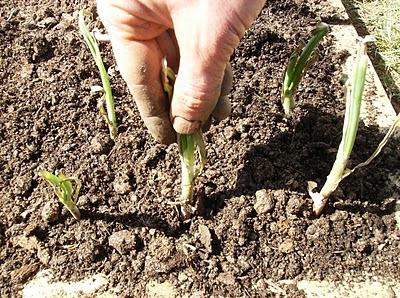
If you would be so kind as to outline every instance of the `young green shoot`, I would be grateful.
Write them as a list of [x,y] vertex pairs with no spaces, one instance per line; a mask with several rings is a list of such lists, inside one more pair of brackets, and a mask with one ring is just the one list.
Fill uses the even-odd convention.
[[[181,213],[185,219],[189,218],[191,214],[195,213],[197,209],[196,205],[197,201],[194,196],[194,184],[197,177],[203,169],[206,162],[206,151],[201,129],[198,129],[197,131],[191,134],[177,134],[177,139],[181,163],[181,176],[182,180],[181,185],[181,196],[179,202],[181,206]],[[167,66],[166,58],[163,59],[162,79],[163,87],[170,101],[172,100],[174,81],[175,83],[175,75],[172,69]]]
[[[81,217],[80,212],[75,203],[80,191],[81,185],[81,181],[74,177],[67,177],[63,174],[55,175],[50,172],[46,171],[40,171],[39,175],[44,179],[52,186],[55,193],[59,200],[67,209],[71,213],[75,219],[79,220]],[[72,185],[72,181],[76,183],[75,191]]]
[[310,195],[313,200],[313,208],[316,215],[320,214],[325,206],[330,196],[336,189],[340,182],[346,175],[349,170],[346,167],[354,145],[358,129],[360,115],[360,111],[364,88],[368,63],[367,44],[373,40],[371,36],[367,36],[366,38],[360,39],[351,82],[347,81],[346,86],[346,108],[344,120],[342,139],[338,149],[335,161],[324,185],[319,193],[313,191],[317,185],[314,181],[308,181],[308,190]]
[[99,103],[99,109],[100,113],[104,118],[109,128],[110,136],[113,141],[117,136],[117,127],[115,110],[114,105],[114,101],[111,88],[109,79],[108,74],[105,68],[97,42],[93,34],[91,33],[86,25],[84,18],[85,14],[84,10],[79,10],[79,28],[80,32],[83,36],[84,40],[92,55],[99,70],[103,87],[105,94],[105,101],[107,113],[104,109],[104,98]]
[[312,32],[313,36],[312,37],[302,50],[299,48],[290,56],[287,67],[285,72],[284,77],[282,88],[281,99],[284,111],[286,115],[289,115],[293,110],[295,106],[295,101],[294,96],[303,75],[305,71],[314,61],[317,56],[313,56],[314,51],[321,39],[328,33],[330,29],[328,25],[322,22],[320,22],[317,26]]

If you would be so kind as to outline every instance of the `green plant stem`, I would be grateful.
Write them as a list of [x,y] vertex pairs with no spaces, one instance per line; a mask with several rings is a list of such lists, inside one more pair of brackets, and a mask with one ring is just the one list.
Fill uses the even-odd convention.
[[84,18],[84,10],[79,10],[79,25],[80,31],[84,38],[84,40],[90,51],[92,55],[99,70],[102,83],[105,94],[105,98],[107,114],[100,108],[100,113],[104,116],[109,128],[110,133],[110,137],[114,140],[117,136],[117,124],[115,110],[115,106],[109,79],[108,74],[105,68],[97,42],[92,33],[88,29],[85,23]]
[[313,31],[313,36],[309,41],[304,47],[299,56],[298,49],[290,56],[288,64],[285,73],[284,80],[282,88],[282,102],[285,114],[290,114],[293,110],[295,106],[295,102],[294,95],[297,89],[302,77],[304,72],[309,66],[313,62],[312,55],[316,47],[322,38],[328,33],[330,29],[328,25],[321,22]]
[[368,39],[367,39],[360,42],[358,51],[351,85],[347,85],[346,100],[346,107],[343,130],[342,139],[338,149],[335,161],[324,185],[319,193],[309,194],[312,196],[314,203],[314,212],[318,215],[321,213],[327,202],[332,192],[335,191],[339,183],[345,176],[347,169],[346,167],[354,145],[358,129],[361,105],[365,82],[368,63],[367,46]]
[[62,202],[65,207],[73,216],[76,220],[80,220],[81,216],[81,214],[75,203],[76,202],[67,201],[63,201],[65,202]]
[[[58,197],[61,202],[73,216],[73,217],[78,220],[82,217],[81,216],[80,212],[76,205],[75,201],[76,201],[80,191],[81,187],[81,183],[79,179],[73,177],[71,178],[65,178],[65,176],[61,174],[60,175],[63,179],[59,182],[57,186],[61,188],[61,193],[60,191]],[[76,185],[75,192],[72,186],[72,182],[75,182]]]
[[181,163],[181,175],[182,179],[181,190],[181,196],[180,200],[182,204],[182,213],[186,219],[191,214],[196,211],[194,196],[193,192],[195,179],[203,169],[206,162],[206,155],[205,146],[201,131],[200,129],[189,135],[178,134],[178,140]]
[[295,101],[293,95],[288,95],[283,97],[283,103],[282,103],[284,111],[285,114],[288,115],[292,112],[295,107]]
[[195,175],[195,144],[192,135],[184,135],[178,134],[178,139],[181,163],[181,175],[182,179],[181,186],[181,197],[182,201],[187,203],[191,203],[193,199],[193,182]]
[[[79,194],[81,186],[81,183],[79,179],[73,177],[67,178],[64,174],[60,173],[58,176],[51,173],[47,171],[40,171],[39,175],[49,183],[52,187],[54,192],[60,201],[67,209],[73,216],[75,219],[79,220],[81,216],[78,208],[77,207],[75,202]],[[75,192],[72,185],[72,181],[76,183]]]
[[[181,210],[183,217],[187,218],[196,211],[196,201],[194,198],[194,181],[203,169],[206,162],[206,150],[201,129],[199,129],[191,134],[181,134],[177,133],[177,141],[179,150],[181,165],[181,194],[180,198]],[[161,79],[164,91],[167,95],[170,102],[171,102],[173,94],[173,90],[175,79],[175,74],[172,69],[168,67],[165,57],[162,61]]]
[[317,26],[313,31],[313,35],[307,44],[303,49],[297,61],[295,69],[293,75],[292,90],[296,90],[300,82],[302,77],[303,71],[307,68],[309,60],[316,47],[320,41],[329,31],[329,26],[326,24],[321,22]]

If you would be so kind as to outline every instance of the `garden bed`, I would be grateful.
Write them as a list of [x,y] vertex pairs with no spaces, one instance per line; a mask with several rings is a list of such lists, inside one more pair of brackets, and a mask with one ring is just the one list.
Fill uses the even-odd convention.
[[[159,290],[180,297],[197,293],[201,296],[254,297],[274,295],[304,296],[295,284],[301,280],[388,280],[395,283],[400,280],[400,236],[394,213],[399,186],[396,172],[400,167],[399,141],[392,140],[376,161],[344,180],[319,219],[312,215],[312,202],[307,193],[307,181],[313,180],[322,185],[332,165],[341,136],[344,110],[344,93],[340,80],[347,53],[336,49],[334,36],[329,35],[320,46],[320,58],[309,70],[299,89],[296,106],[293,116],[285,117],[280,102],[281,79],[289,56],[301,39],[307,40],[318,16],[329,24],[347,23],[334,8],[328,9],[317,1],[270,0],[232,57],[234,84],[230,96],[233,106],[232,117],[214,125],[205,135],[209,162],[196,184],[205,206],[203,214],[184,223],[173,203],[179,194],[179,163],[177,146],[156,145],[144,128],[134,103],[116,69],[109,44],[101,44],[111,76],[120,133],[115,143],[109,139],[108,130],[97,109],[98,94],[90,94],[91,86],[100,84],[98,72],[78,32],[75,12],[84,6],[73,6],[74,1],[61,2],[57,8],[52,1],[0,1],[0,76],[2,80],[0,107],[0,297],[19,296],[25,284],[39,272],[50,269],[56,281],[77,281],[100,273],[105,281],[98,290],[125,296],[141,297]],[[82,180],[81,194],[78,201],[83,220],[77,221],[57,205],[55,196],[38,175],[38,169],[61,170]],[[385,133],[371,118],[361,125],[350,164],[355,165],[369,157]],[[96,11],[93,3],[87,5]],[[366,91],[366,97],[375,95]]]

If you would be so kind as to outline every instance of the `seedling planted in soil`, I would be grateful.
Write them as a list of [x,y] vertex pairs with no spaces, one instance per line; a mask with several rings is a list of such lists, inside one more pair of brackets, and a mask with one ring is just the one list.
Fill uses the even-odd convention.
[[[181,189],[181,195],[179,204],[181,205],[181,211],[184,218],[188,218],[192,214],[196,212],[197,208],[197,201],[194,196],[194,183],[196,178],[202,170],[206,162],[206,151],[201,129],[201,128],[192,134],[177,134],[177,139],[181,163],[181,176],[182,180]],[[175,74],[172,69],[168,67],[165,57],[163,60],[162,78],[163,87],[170,101],[172,100],[174,81],[175,83]]]
[[85,13],[84,10],[79,10],[79,30],[83,36],[84,40],[92,55],[99,70],[105,95],[105,100],[107,112],[104,109],[104,101],[103,97],[99,103],[99,107],[100,113],[104,118],[109,128],[110,133],[110,137],[114,140],[117,136],[117,128],[115,110],[114,105],[114,101],[111,88],[109,78],[102,59],[100,51],[96,40],[94,36],[88,29],[85,23],[84,17]]
[[374,41],[370,35],[365,38],[360,40],[351,83],[347,79],[346,86],[346,108],[344,120],[342,139],[338,149],[335,161],[324,185],[319,193],[313,192],[317,185],[314,181],[308,181],[308,190],[314,204],[313,208],[316,215],[320,214],[325,206],[331,194],[335,191],[341,180],[347,176],[351,172],[346,167],[354,145],[358,129],[360,114],[361,103],[363,94],[367,68],[368,64],[367,43]]
[[[77,197],[78,197],[81,186],[80,180],[74,177],[67,177],[63,174],[55,175],[47,171],[40,171],[39,175],[49,183],[52,187],[59,200],[67,209],[71,213],[75,219],[79,220],[81,216],[80,212],[75,203]],[[75,191],[72,185],[72,180],[76,184]]]
[[293,110],[295,106],[295,101],[294,96],[303,75],[306,69],[314,62],[313,55],[315,49],[322,38],[328,33],[330,29],[328,25],[322,22],[321,21],[313,31],[312,30],[313,35],[309,42],[305,45],[303,49],[299,48],[290,56],[287,67],[285,73],[283,82],[281,98],[282,103],[285,114],[290,114]]

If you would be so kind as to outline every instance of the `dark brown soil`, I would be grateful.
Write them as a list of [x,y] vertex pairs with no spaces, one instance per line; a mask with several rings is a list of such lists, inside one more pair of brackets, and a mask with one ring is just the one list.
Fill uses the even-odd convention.
[[[324,279],[341,280],[344,275],[361,276],[368,273],[400,280],[400,237],[392,214],[395,202],[392,194],[400,190],[387,187],[389,174],[400,168],[399,142],[391,141],[376,162],[343,181],[320,218],[313,218],[310,199],[307,194],[306,183],[310,179],[322,184],[331,167],[340,141],[344,108],[340,66],[344,56],[333,53],[333,38],[327,38],[320,47],[320,60],[310,69],[298,92],[298,104],[292,117],[284,117],[279,98],[282,73],[289,55],[301,39],[307,39],[318,15],[335,22],[334,12],[321,11],[311,1],[272,0],[262,12],[254,26],[249,30],[232,58],[235,80],[230,97],[233,104],[232,117],[217,124],[205,135],[209,161],[198,182],[200,192],[204,192],[205,214],[183,223],[176,208],[172,205],[179,193],[179,161],[176,145],[166,146],[156,144],[146,131],[124,83],[117,72],[111,76],[119,124],[119,136],[115,143],[109,139],[107,128],[97,109],[98,94],[90,95],[91,86],[100,84],[98,72],[78,32],[75,11],[83,7],[72,1],[25,1],[0,0],[0,267],[0,297],[18,296],[22,287],[39,270],[52,268],[60,280],[78,280],[95,273],[106,273],[112,287],[121,287],[120,296],[143,297],[148,281],[170,281],[181,294],[198,292],[206,297],[212,294],[223,297],[261,297],[274,295],[267,282],[285,279]],[[79,177],[83,185],[78,203],[84,219],[77,221],[58,205],[52,191],[38,175],[38,169],[57,170]],[[351,163],[355,164],[366,159],[384,135],[378,128],[361,126]],[[108,44],[102,44],[106,66],[115,70],[114,61]],[[303,296],[294,286],[286,285],[291,297]]]

